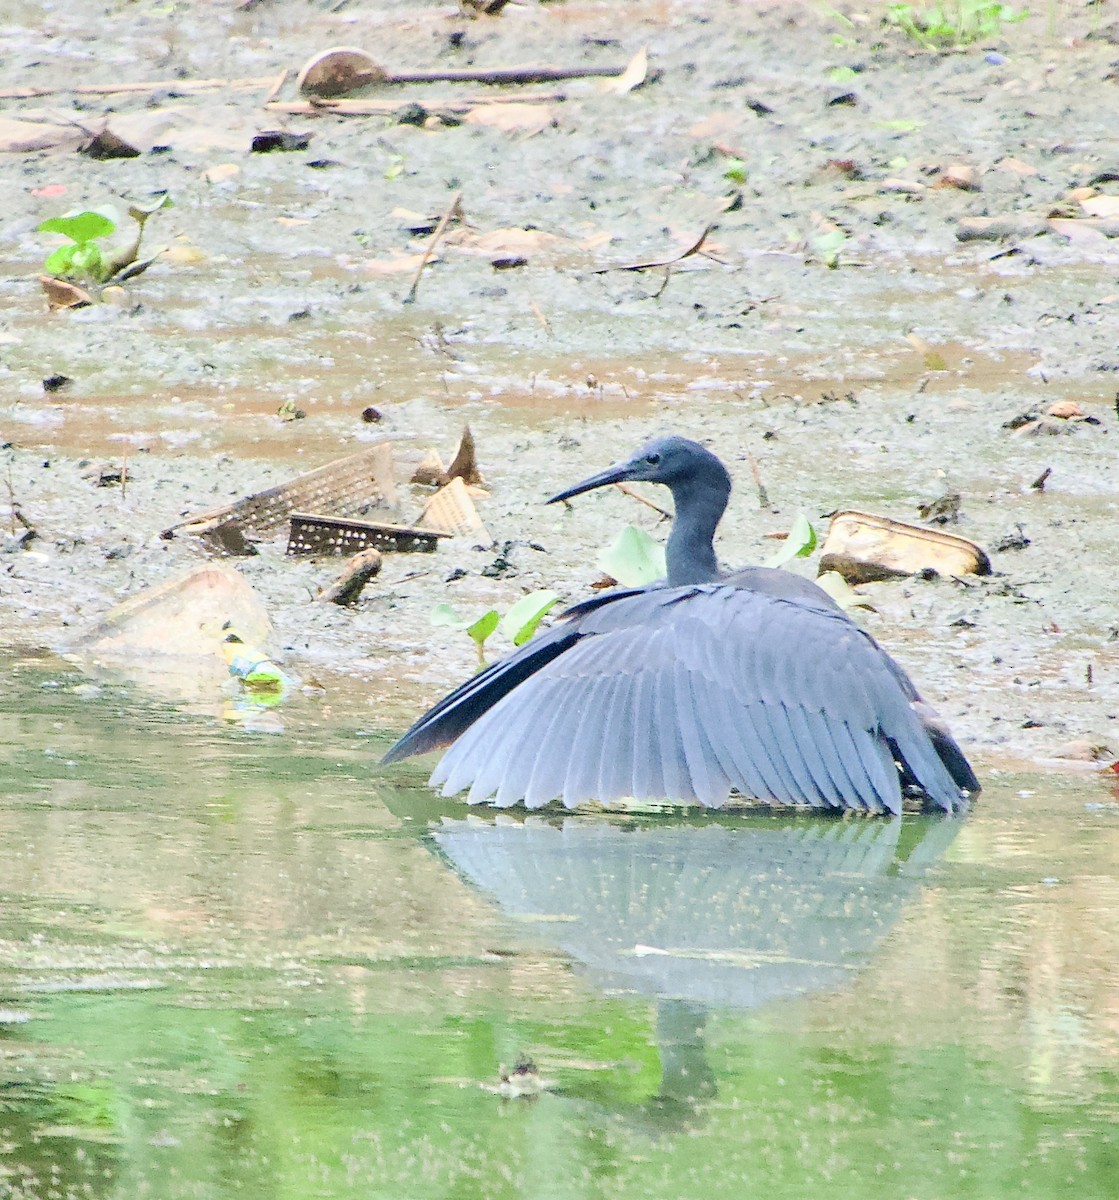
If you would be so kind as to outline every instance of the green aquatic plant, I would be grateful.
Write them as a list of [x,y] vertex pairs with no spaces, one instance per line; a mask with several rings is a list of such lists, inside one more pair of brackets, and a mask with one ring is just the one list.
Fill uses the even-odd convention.
[[559,594],[550,590],[537,590],[523,596],[508,609],[503,617],[498,609],[490,609],[478,616],[463,618],[455,607],[447,601],[435,606],[429,615],[431,625],[464,630],[475,643],[480,668],[486,665],[485,643],[500,625],[502,633],[518,648],[532,637],[543,618],[560,600]]
[[599,568],[625,587],[641,587],[665,577],[667,573],[664,547],[647,533],[636,526],[627,525],[620,532],[614,542],[599,553],[596,561]]
[[842,230],[836,229],[830,229],[816,234],[809,239],[809,247],[813,256],[829,268],[833,270],[838,269],[842,250],[848,245],[848,238]]
[[1019,10],[991,0],[954,0],[942,4],[896,3],[887,7],[885,20],[927,49],[944,49],[968,45],[1000,36],[1004,25],[1020,22],[1029,15],[1028,10]]
[[140,247],[146,222],[157,210],[173,206],[168,193],[160,192],[149,203],[129,205],[128,215],[135,223],[134,233],[128,241],[116,247],[105,246],[104,240],[116,232],[119,226],[119,214],[112,207],[75,211],[42,221],[37,227],[36,232],[60,235],[69,240],[48,254],[42,267],[49,276],[84,286],[119,283],[141,274],[162,251],[140,260]]
[[773,568],[780,567],[798,557],[807,557],[813,553],[818,543],[816,532],[806,516],[799,514],[794,518],[792,527],[777,551],[763,565]]

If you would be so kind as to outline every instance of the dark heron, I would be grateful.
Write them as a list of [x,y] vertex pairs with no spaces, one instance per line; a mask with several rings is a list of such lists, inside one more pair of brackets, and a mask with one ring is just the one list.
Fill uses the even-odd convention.
[[570,607],[558,624],[468,680],[425,714],[385,755],[385,763],[448,746],[430,781],[448,796],[469,788],[468,801],[538,807],[560,797],[568,808],[587,801],[662,801],[722,806],[732,791],[760,801],[899,814],[904,790],[918,792],[928,806],[955,812],[980,786],[961,750],[899,665],[815,583],[780,569],[752,567],[726,574],[718,568],[712,540],[732,490],[729,475],[719,459],[694,441],[674,436],[653,440],[630,458],[550,498],[550,504],[608,484],[638,480],[663,484],[672,492],[676,514],[666,547],[667,579],[648,587],[612,590]]

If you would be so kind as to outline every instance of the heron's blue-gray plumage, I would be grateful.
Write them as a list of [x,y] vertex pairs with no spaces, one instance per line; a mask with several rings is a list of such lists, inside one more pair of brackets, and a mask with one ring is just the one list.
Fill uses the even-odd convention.
[[647,479],[671,487],[678,511],[667,549],[669,573],[666,583],[603,594],[569,609],[560,623],[472,678],[430,710],[386,755],[386,762],[449,746],[431,779],[449,795],[468,789],[468,800],[537,807],[559,798],[570,808],[587,801],[665,801],[720,806],[731,793],[778,803],[898,813],[904,785],[917,785],[934,806],[953,812],[979,785],[959,747],[928,711],[905,672],[815,584],[789,572],[755,567],[720,577],[710,541],[729,494],[730,480],[718,459],[696,443],[669,437],[650,444],[630,460],[562,493],[560,499],[624,478]]
[[[585,801],[664,800],[720,805],[733,789],[747,796],[793,804],[898,812],[902,796],[892,745],[937,807],[952,810],[960,803],[960,786],[940,757],[892,662],[870,637],[840,612],[721,583],[606,596],[545,635],[568,645],[553,657],[535,650],[543,665],[523,679],[518,660],[532,650],[532,644],[468,682],[458,703],[444,702],[440,715],[455,738],[431,779],[449,794],[468,788],[471,802],[494,798],[500,806],[523,800],[532,808],[560,798],[570,807]],[[481,713],[472,711],[488,693],[500,692],[509,676],[520,680]]]

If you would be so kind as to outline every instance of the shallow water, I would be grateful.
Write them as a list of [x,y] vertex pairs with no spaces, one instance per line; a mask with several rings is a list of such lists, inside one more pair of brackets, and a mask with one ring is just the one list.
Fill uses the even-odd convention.
[[[24,657],[3,664],[0,844],[0,1195],[214,1197],[813,1196],[1113,1196],[1119,1172],[1119,801],[1102,777],[996,775],[966,821],[791,820],[773,815],[544,818],[486,814],[431,797],[417,768],[382,774],[374,764],[389,732],[321,722],[309,699],[290,699],[284,734],[256,734],[180,712],[120,685],[93,686],[58,660]],[[530,1099],[498,1095],[499,1070],[526,1055],[550,1086]]]

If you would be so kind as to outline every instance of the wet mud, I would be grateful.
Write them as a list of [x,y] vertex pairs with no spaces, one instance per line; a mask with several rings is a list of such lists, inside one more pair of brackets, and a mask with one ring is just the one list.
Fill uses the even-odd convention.
[[[857,507],[908,520],[945,490],[962,495],[958,531],[991,552],[992,577],[870,584],[867,628],[903,662],[985,770],[1022,760],[1063,770],[1089,766],[1091,746],[1118,746],[1116,402],[1119,379],[1119,242],[1047,234],[999,243],[956,239],[963,218],[1066,211],[1072,188],[1115,192],[1113,38],[1100,14],[1059,5],[961,53],[926,53],[872,14],[852,24],[818,8],[720,3],[533,4],[470,21],[443,5],[384,3],[313,12],[286,0],[235,11],[106,9],[82,3],[8,6],[2,87],[64,88],[79,80],[273,77],[330,44],[360,44],[393,67],[624,62],[647,44],[653,74],[640,90],[614,96],[590,80],[565,83],[543,129],[510,133],[479,124],[415,128],[388,117],[282,117],[261,107],[269,87],[75,97],[67,92],[6,101],[6,116],[100,121],[168,107],[198,130],[312,132],[308,152],[262,154],[191,140],[123,161],[50,153],[0,155],[7,214],[0,231],[0,411],[7,493],[39,535],[24,543],[10,515],[0,565],[0,611],[8,644],[65,651],[114,604],[204,558],[201,544],[158,537],[167,524],[316,467],[389,432],[408,454],[433,444],[447,457],[468,421],[493,495],[481,508],[494,547],[459,540],[430,555],[393,556],[353,611],[312,602],[338,564],[285,560],[281,540],[239,563],[276,623],[275,653],[294,675],[323,682],[333,708],[389,732],[473,668],[474,649],[463,633],[430,627],[428,612],[443,599],[470,613],[545,586],[578,600],[598,574],[594,557],[626,521],[657,531],[656,515],[617,493],[581,497],[569,510],[542,507],[544,497],[666,430],[702,439],[726,458],[737,486],[718,547],[728,565],[764,559],[793,516]],[[151,219],[149,241],[172,248],[115,303],[50,314],[35,278],[52,241],[34,232],[43,218],[167,189],[176,207]],[[423,251],[414,214],[436,219],[460,191],[467,235],[526,229],[557,238],[510,270],[450,239],[423,274],[415,304],[403,304],[413,271],[384,272],[395,257]],[[1007,421],[1070,400],[1096,422],[1054,423],[1054,434],[1010,431]],[[704,254],[645,271],[601,270],[673,255],[711,225]],[[479,93],[477,84],[392,89],[401,104]],[[937,185],[951,162],[976,168],[978,191]],[[94,486],[101,463],[127,464],[127,488]],[[816,239],[830,221],[845,237],[831,265]],[[413,518],[424,497],[404,488],[401,517]],[[749,460],[753,458],[772,504],[760,505]],[[289,401],[307,417],[285,422],[278,412]],[[41,381],[56,374],[72,382],[48,394]],[[900,175],[918,191],[883,188]]]

